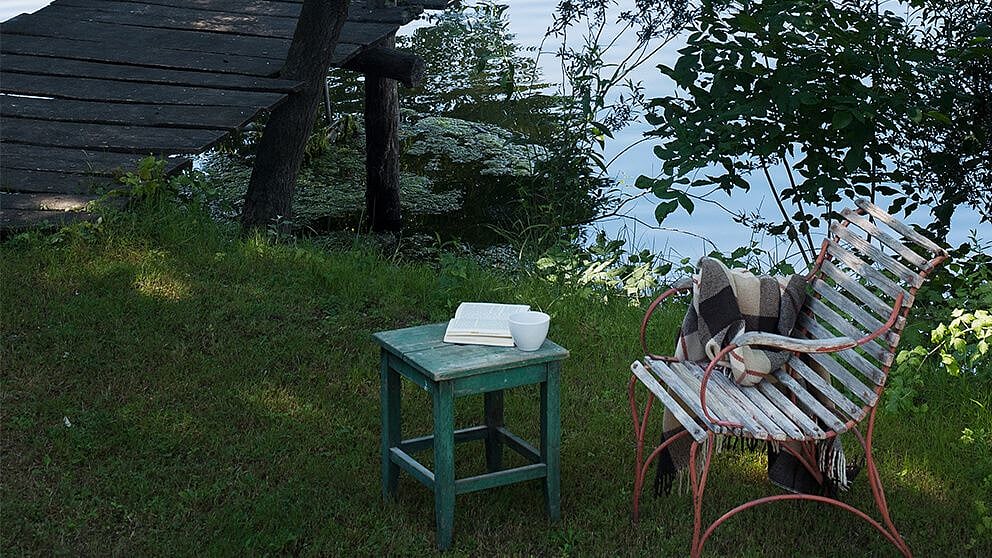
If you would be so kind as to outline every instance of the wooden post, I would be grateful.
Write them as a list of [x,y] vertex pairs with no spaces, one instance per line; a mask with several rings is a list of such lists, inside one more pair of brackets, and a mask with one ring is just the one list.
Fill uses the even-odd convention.
[[[374,231],[398,231],[402,225],[399,191],[399,142],[398,138],[399,116],[399,102],[396,80],[366,73],[365,80],[366,169],[367,173],[366,210],[369,226]],[[395,47],[395,36],[390,36],[383,46]]]

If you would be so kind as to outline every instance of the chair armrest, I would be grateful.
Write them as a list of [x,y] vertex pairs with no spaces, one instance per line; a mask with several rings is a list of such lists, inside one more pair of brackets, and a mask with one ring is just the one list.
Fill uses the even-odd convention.
[[745,332],[732,341],[737,347],[746,346],[756,346],[805,353],[817,353],[834,352],[849,349],[858,345],[857,341],[849,337],[835,337],[820,339],[799,339],[775,334],[760,332]]
[[727,354],[740,346],[748,345],[755,346],[762,346],[804,353],[828,353],[851,349],[869,342],[890,329],[895,323],[902,308],[903,294],[899,293],[895,299],[892,312],[886,323],[869,335],[856,340],[849,337],[837,337],[821,339],[798,339],[774,334],[759,332],[747,332],[740,335],[713,357],[706,369],[701,379],[700,392],[700,405],[706,420],[718,425],[733,428],[741,428],[743,425],[726,421],[720,421],[711,416],[706,404],[706,389],[709,379],[717,364],[722,361]]
[[640,332],[640,340],[642,349],[645,356],[655,360],[670,360],[671,357],[666,357],[653,354],[648,351],[646,343],[646,330],[651,316],[659,304],[664,300],[672,295],[690,290],[693,285],[692,278],[690,277],[676,283],[669,289],[655,299],[649,306],[642,321]]
[[899,293],[896,297],[891,314],[886,323],[870,334],[857,340],[845,336],[820,339],[798,339],[775,334],[760,332],[747,332],[740,335],[731,342],[735,346],[760,346],[803,353],[830,353],[850,349],[867,343],[889,330],[895,323],[902,308],[903,293]]

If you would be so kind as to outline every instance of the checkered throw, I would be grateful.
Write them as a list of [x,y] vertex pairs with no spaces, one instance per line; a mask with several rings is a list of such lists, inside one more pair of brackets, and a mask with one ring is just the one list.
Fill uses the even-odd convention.
[[[801,275],[779,278],[767,276],[756,277],[748,271],[728,269],[720,260],[704,257],[698,263],[698,274],[693,276],[693,298],[682,325],[676,344],[675,357],[681,360],[696,361],[705,366],[725,347],[744,331],[758,331],[791,335],[806,297],[805,280]],[[748,386],[755,384],[784,365],[792,355],[787,352],[740,347],[728,353],[730,361],[722,363],[738,384]],[[674,442],[659,455],[655,491],[659,494],[670,491],[676,479],[681,480],[689,462],[690,440],[682,439]],[[663,416],[662,441],[672,437],[684,428],[667,408]],[[753,450],[759,446],[758,441],[733,438],[728,445]],[[718,449],[725,446],[723,437],[718,437]]]
[[[693,277],[693,301],[684,319],[676,346],[675,357],[681,360],[702,361],[708,362],[739,335],[747,331],[759,331],[790,336],[806,296],[804,278],[798,275],[778,279],[768,276],[758,277],[745,270],[731,270],[718,260],[704,256],[699,262],[698,275]],[[728,353],[729,359],[723,365],[730,369],[733,378],[738,384],[746,386],[754,385],[785,364],[791,355],[787,352],[739,347]]]

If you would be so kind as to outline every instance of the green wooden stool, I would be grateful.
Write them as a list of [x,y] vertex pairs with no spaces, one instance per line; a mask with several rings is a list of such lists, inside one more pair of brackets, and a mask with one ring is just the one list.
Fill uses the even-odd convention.
[[[560,518],[560,482],[559,459],[560,437],[559,398],[560,362],[569,355],[567,350],[550,341],[532,353],[512,348],[448,344],[441,342],[447,324],[434,324],[378,333],[373,336],[381,346],[381,448],[383,496],[388,500],[395,495],[400,468],[434,491],[438,548],[443,550],[451,546],[455,495],[535,479],[543,479],[547,512],[553,521]],[[541,442],[538,450],[503,426],[503,390],[537,383],[541,384]],[[401,439],[401,375],[433,395],[434,435],[405,440]],[[454,477],[454,443],[480,439],[485,441],[487,473],[460,479]],[[485,393],[485,424],[454,431],[454,397]],[[524,457],[531,464],[503,470],[501,457],[504,444]],[[410,455],[432,447],[434,452],[435,471],[430,471]]]

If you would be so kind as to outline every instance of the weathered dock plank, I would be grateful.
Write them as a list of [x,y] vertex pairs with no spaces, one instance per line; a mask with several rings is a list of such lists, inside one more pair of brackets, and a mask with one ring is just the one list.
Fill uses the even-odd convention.
[[83,194],[98,192],[105,190],[113,185],[115,181],[113,177],[106,175],[91,175],[44,171],[4,168],[0,178],[0,187],[3,191],[15,192]]
[[129,153],[162,155],[176,153],[199,153],[214,145],[227,134],[223,131],[213,130],[132,126],[76,123],[5,117],[3,121],[4,141],[32,145],[88,149]]
[[278,38],[255,37],[203,32],[131,26],[113,22],[77,20],[61,16],[38,13],[30,18],[19,19],[0,25],[0,31],[6,35],[14,34],[76,40],[103,43],[107,40],[115,41],[122,40],[132,45],[144,45],[162,49],[220,54],[249,54],[254,58],[273,58],[278,66],[282,64],[288,52],[289,41]]
[[165,84],[249,91],[288,93],[298,91],[302,88],[303,84],[299,82],[254,76],[175,70],[105,63],[59,58],[13,54],[0,54],[0,66],[5,74],[12,73],[21,73],[39,75],[62,76],[132,82]]
[[182,127],[233,131],[256,116],[260,109],[253,107],[189,106],[130,103],[116,103],[101,101],[84,101],[0,95],[0,113],[5,117],[18,117],[45,120],[99,124],[129,124],[154,127]]
[[177,85],[153,84],[134,82],[124,82],[89,78],[8,73],[0,84],[0,92],[22,95],[40,96],[63,99],[86,100],[100,100],[119,103],[151,103],[167,105],[249,107],[272,108],[286,98],[281,93],[217,89]]
[[84,21],[102,21],[144,27],[167,29],[207,31],[226,34],[291,39],[296,25],[295,19],[246,14],[232,14],[220,12],[212,12],[167,6],[113,2],[98,0],[59,0],[39,11],[47,15],[59,15],[66,18]]
[[[11,169],[17,169],[39,171],[53,171],[76,174],[112,175],[123,170],[133,169],[145,155],[102,151],[87,149],[71,149],[49,146],[40,146],[11,143],[11,138],[5,129],[3,139],[0,143],[1,162],[4,175]],[[191,166],[191,162],[183,157],[170,157],[167,161],[165,171],[168,175]]]
[[[294,21],[299,16],[301,4],[297,2],[290,2],[275,0],[108,0],[104,2],[96,3],[91,0],[60,0],[61,3],[105,9],[115,3],[126,3],[140,5],[153,5],[241,15],[253,15],[292,18]],[[390,23],[405,25],[419,16],[424,11],[421,5],[388,5],[380,7],[371,7],[370,3],[364,0],[356,0],[349,4],[348,22],[367,22]]]
[[222,73],[241,74],[257,76],[274,76],[283,65],[275,59],[190,51],[183,52],[156,48],[149,45],[141,49],[128,39],[121,38],[109,40],[104,43],[89,41],[66,39],[54,40],[48,37],[11,34],[4,33],[0,46],[0,52],[14,54],[43,56],[140,66]]
[[[59,0],[37,13],[77,21],[97,21],[137,27],[165,29],[190,32],[209,32],[213,34],[273,38],[290,40],[295,29],[296,19],[269,16],[215,12],[185,8],[100,0]],[[377,21],[356,21],[348,20],[342,28],[339,42],[360,45],[368,45],[387,35],[394,33],[399,28],[399,23],[384,23]]]

